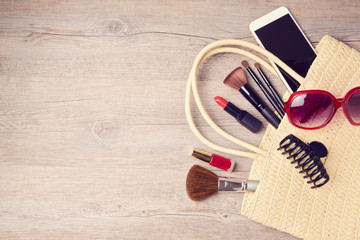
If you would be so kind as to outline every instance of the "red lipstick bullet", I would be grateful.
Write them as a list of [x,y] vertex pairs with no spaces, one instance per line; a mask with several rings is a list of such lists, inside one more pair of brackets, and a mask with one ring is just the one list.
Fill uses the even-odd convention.
[[195,148],[193,151],[192,156],[208,163],[213,166],[230,172],[234,170],[233,169],[235,165],[235,163],[229,159],[223,157],[218,155],[209,153],[205,151],[198,149]]
[[261,122],[246,111],[245,110],[241,110],[233,104],[230,102],[228,102],[222,98],[218,96],[217,95],[214,99],[224,110],[235,118],[242,125],[252,132],[255,133],[259,130],[262,124]]

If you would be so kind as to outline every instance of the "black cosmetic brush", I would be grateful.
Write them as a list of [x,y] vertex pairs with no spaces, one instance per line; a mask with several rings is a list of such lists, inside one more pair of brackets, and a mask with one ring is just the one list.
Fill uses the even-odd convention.
[[262,91],[268,100],[281,117],[282,118],[284,117],[285,113],[283,108],[279,106],[274,98],[271,94],[265,87],[252,70],[249,66],[248,62],[245,60],[241,62],[242,64],[246,69],[250,75],[251,76]]
[[190,199],[196,201],[202,200],[219,191],[234,191],[236,192],[255,191],[259,183],[258,181],[243,180],[232,178],[219,177],[212,172],[198,165],[194,165],[189,171],[187,176],[186,185],[187,193]]
[[253,89],[247,82],[246,76],[244,70],[240,67],[239,67],[234,70],[227,76],[223,82],[225,84],[239,91],[264,117],[266,120],[276,128],[278,128],[279,123],[280,125],[280,120],[267,106],[256,93]]
[[279,95],[275,89],[272,85],[271,83],[261,69],[259,63],[255,63],[254,65],[255,67],[258,71],[260,75],[272,93],[276,100],[278,104],[284,112],[284,103]]

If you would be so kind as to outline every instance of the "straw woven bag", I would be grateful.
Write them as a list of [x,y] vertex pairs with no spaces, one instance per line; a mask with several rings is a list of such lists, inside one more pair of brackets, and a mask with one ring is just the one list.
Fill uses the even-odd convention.
[[[242,214],[256,221],[304,239],[347,239],[352,240],[360,238],[360,128],[350,124],[343,113],[338,112],[327,127],[317,130],[302,130],[291,125],[285,116],[278,129],[268,127],[260,146],[261,149],[268,149],[266,156],[261,156],[253,163],[249,179],[260,179],[260,185],[254,194],[246,193],[242,206]],[[335,97],[340,98],[344,96],[348,90],[360,85],[360,53],[340,42],[326,35],[316,48],[318,54],[299,90],[310,89],[323,89],[332,93]],[[314,140],[320,141],[327,146],[329,152],[325,165],[331,180],[325,185],[317,190],[311,189],[302,176],[287,159],[276,150],[281,139],[291,133],[306,142],[310,142]]]
[[[351,125],[340,109],[336,114],[328,126],[317,130],[302,130],[291,125],[285,115],[278,129],[268,126],[259,148],[252,146],[245,146],[239,139],[233,139],[219,129],[215,129],[229,140],[238,141],[240,145],[254,152],[247,155],[243,152],[224,148],[203,139],[201,134],[192,128],[191,116],[187,115],[190,126],[197,137],[210,147],[216,150],[240,156],[246,156],[255,159],[248,179],[261,180],[255,193],[249,192],[245,193],[241,211],[242,214],[256,221],[301,238],[310,240],[329,239],[360,239],[360,127]],[[351,89],[360,85],[360,53],[329,36],[325,36],[320,42],[316,48],[318,54],[299,90],[312,89],[321,89],[329,91],[337,98],[341,98]],[[280,141],[289,134],[293,134],[306,143],[316,140],[322,142],[327,148],[329,153],[326,160],[325,166],[330,177],[330,181],[322,187],[313,190],[303,177],[289,160],[277,150]],[[301,81],[289,68],[284,69]],[[206,116],[197,102],[199,108],[206,120],[210,123]],[[188,83],[191,89],[195,84]],[[270,56],[273,61],[275,56]],[[196,100],[195,87],[194,94]]]

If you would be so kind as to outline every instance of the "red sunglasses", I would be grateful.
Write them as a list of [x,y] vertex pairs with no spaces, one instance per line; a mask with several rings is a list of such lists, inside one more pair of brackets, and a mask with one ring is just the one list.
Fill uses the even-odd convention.
[[318,129],[323,127],[329,123],[338,108],[342,107],[347,118],[352,125],[360,125],[360,86],[350,90],[345,96],[344,98],[337,99],[329,92],[321,90],[309,90],[294,92],[289,99],[284,105],[284,109],[288,116],[289,121],[295,126],[304,129]]

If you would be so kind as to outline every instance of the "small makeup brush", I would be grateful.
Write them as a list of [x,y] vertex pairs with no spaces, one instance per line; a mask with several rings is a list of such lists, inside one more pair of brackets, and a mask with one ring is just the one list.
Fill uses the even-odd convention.
[[252,70],[249,66],[248,62],[245,60],[244,60],[241,62],[242,64],[259,87],[266,97],[271,104],[281,117],[282,118],[284,117],[285,113],[283,109],[279,107],[276,101],[270,93],[260,81]]
[[259,63],[255,63],[254,65],[255,67],[258,71],[264,81],[272,93],[276,100],[278,104],[284,112],[285,114],[284,107],[284,103],[279,95],[275,89],[272,85],[271,83],[261,69]]
[[266,120],[276,128],[278,128],[279,123],[280,125],[280,120],[267,106],[256,93],[252,87],[247,83],[247,79],[244,70],[240,67],[239,67],[234,70],[227,76],[223,82],[225,84],[239,91],[264,117]]
[[234,191],[236,192],[255,191],[259,183],[258,181],[243,180],[232,178],[219,177],[212,172],[198,165],[194,165],[189,171],[187,176],[186,185],[187,193],[190,199],[194,201],[198,201],[202,200],[219,191]]

